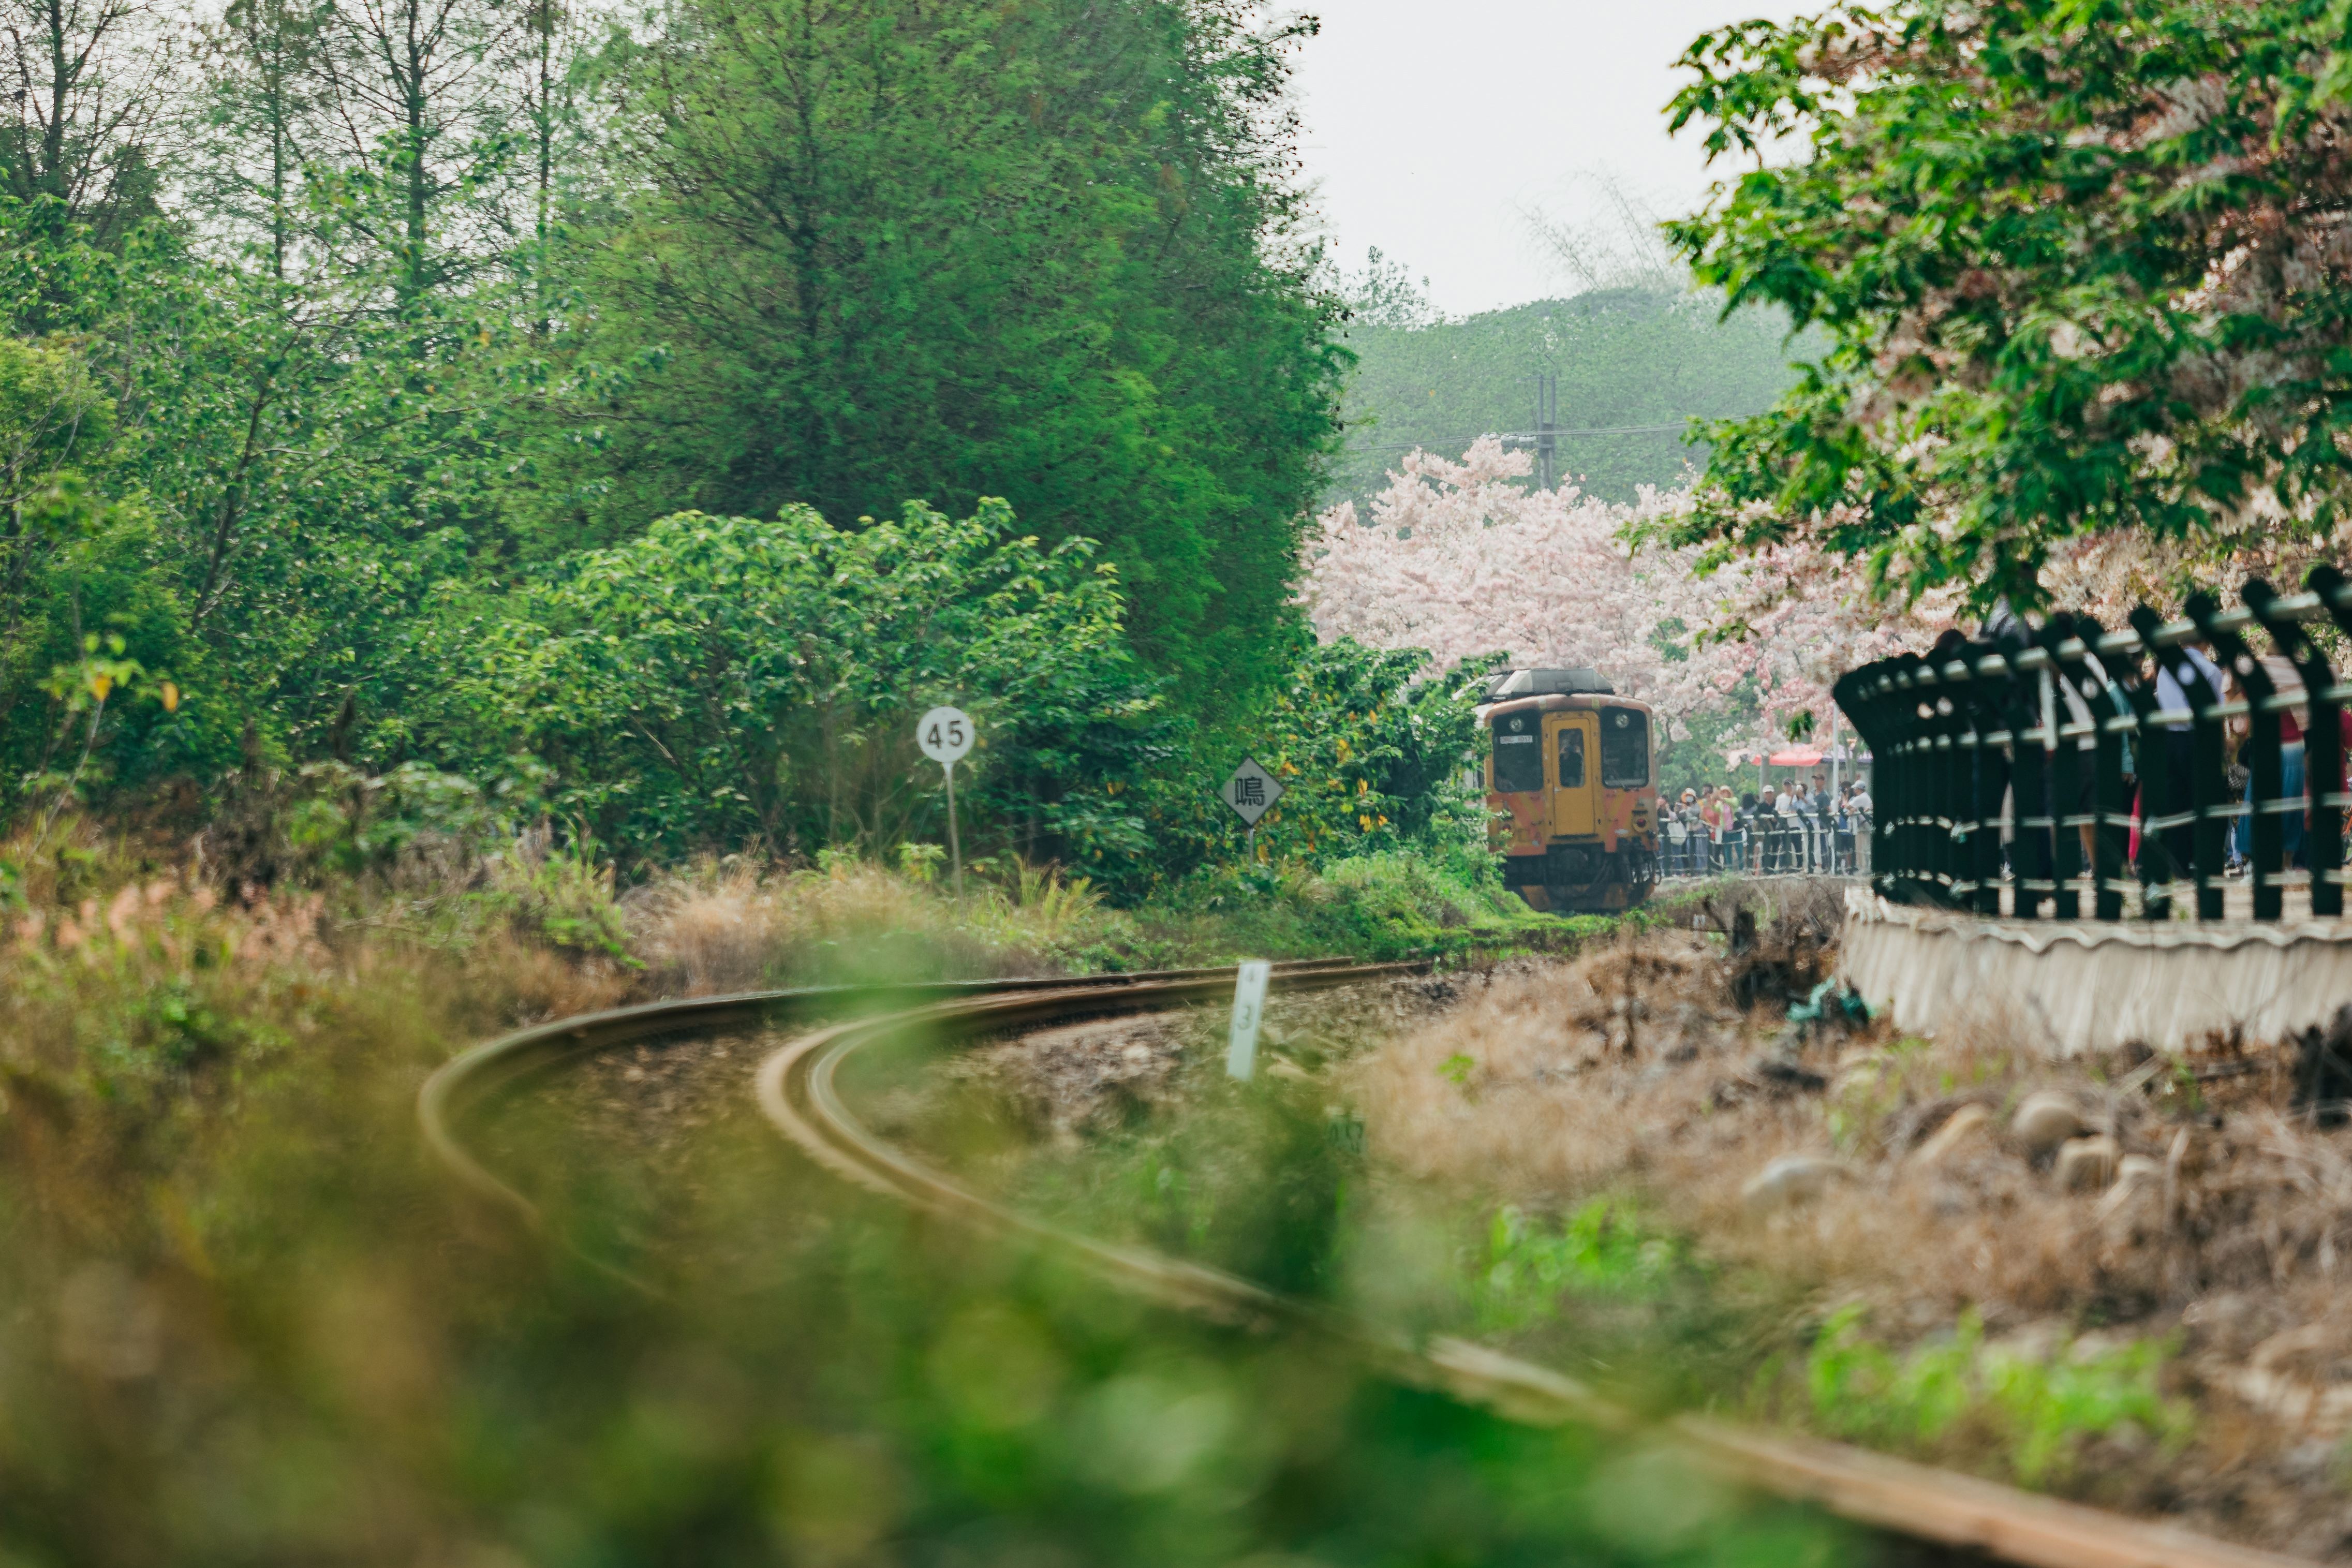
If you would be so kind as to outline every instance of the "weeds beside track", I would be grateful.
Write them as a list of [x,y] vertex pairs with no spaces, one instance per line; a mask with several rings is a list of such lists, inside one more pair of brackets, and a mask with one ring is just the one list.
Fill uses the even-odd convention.
[[[1418,1345],[1360,1319],[1201,1265],[1076,1234],[993,1203],[867,1131],[837,1091],[837,1069],[857,1050],[919,1029],[945,1041],[1114,1014],[1150,1012],[1218,1001],[1231,991],[1234,971],[1219,969],[1045,980],[933,983],[877,992],[830,986],[667,1002],[555,1021],[474,1047],[436,1072],[419,1095],[418,1120],[433,1152],[469,1189],[539,1225],[539,1210],[469,1152],[462,1134],[468,1121],[536,1077],[623,1044],[800,1018],[854,1004],[921,999],[921,1005],[833,1024],[792,1040],[762,1058],[753,1083],[762,1114],[815,1162],[846,1179],[957,1224],[1001,1232],[1072,1256],[1096,1273],[1157,1303],[1218,1318],[1299,1327],[1342,1341],[1399,1383],[1440,1391],[1518,1422],[1580,1424],[1668,1443],[1724,1480],[1809,1504],[1877,1531],[2039,1568],[2281,1568],[2301,1561],[1838,1445],[1683,1415],[1654,1427],[1572,1379],[1462,1340],[1437,1339]],[[1415,971],[1424,965],[1322,960],[1276,965],[1274,987],[1290,991],[1346,985]]]

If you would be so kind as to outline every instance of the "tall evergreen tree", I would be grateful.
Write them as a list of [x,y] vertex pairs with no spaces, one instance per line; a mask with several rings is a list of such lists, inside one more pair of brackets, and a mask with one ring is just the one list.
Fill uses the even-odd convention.
[[331,8],[318,56],[326,119],[340,176],[333,232],[355,266],[378,267],[402,309],[416,309],[440,289],[460,285],[509,249],[519,154],[520,59],[530,53],[530,31],[517,9],[488,0],[355,0]]
[[324,128],[320,120],[324,87],[320,72],[327,9],[310,0],[233,0],[218,21],[203,34],[200,57],[205,75],[198,153],[190,171],[190,192],[207,227],[235,239],[257,245],[271,278],[284,281],[306,222],[303,165],[320,150]]
[[629,76],[625,126],[637,175],[583,251],[599,306],[582,324],[588,355],[613,363],[660,351],[667,367],[601,412],[600,490],[553,521],[552,542],[625,531],[659,508],[683,503],[761,514],[804,500],[844,527],[919,498],[954,510],[997,493],[1045,535],[1099,537],[1136,597],[1138,635],[1153,660],[1206,694],[1243,685],[1286,616],[1299,532],[1332,431],[1340,356],[1326,340],[1334,307],[1315,294],[1282,95],[1293,28],[1257,33],[1247,7],[1210,0],[1038,0],[1010,5],[878,0],[695,0]]
[[0,191],[26,207],[48,206],[56,217],[88,227],[100,242],[110,243],[157,211],[153,134],[168,103],[168,37],[148,0],[0,0],[0,73],[11,108],[0,113]]

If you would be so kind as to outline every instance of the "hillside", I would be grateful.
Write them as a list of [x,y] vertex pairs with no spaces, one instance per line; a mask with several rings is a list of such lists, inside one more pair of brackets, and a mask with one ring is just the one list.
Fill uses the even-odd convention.
[[1381,487],[1382,474],[1414,443],[1455,455],[1480,433],[1533,430],[1537,374],[1558,376],[1557,425],[1568,428],[1666,426],[1643,433],[1561,438],[1560,461],[1592,494],[1629,500],[1638,484],[1675,484],[1706,450],[1683,439],[1688,419],[1748,414],[1763,409],[1790,380],[1789,359],[1804,352],[1806,339],[1790,345],[1778,316],[1746,310],[1724,321],[1710,297],[1640,288],[1613,288],[1419,326],[1367,325],[1362,313],[1345,329],[1344,342],[1359,358],[1345,397],[1345,445],[1325,500],[1355,499],[1361,508]]

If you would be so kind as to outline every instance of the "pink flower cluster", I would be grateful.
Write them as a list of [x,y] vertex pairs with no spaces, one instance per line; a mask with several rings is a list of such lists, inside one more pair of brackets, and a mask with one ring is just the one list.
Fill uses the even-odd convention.
[[1419,450],[1405,458],[1363,522],[1351,501],[1321,513],[1307,543],[1302,601],[1325,640],[1348,636],[1372,647],[1428,648],[1442,666],[1499,650],[1517,665],[1595,667],[1621,691],[1655,705],[1679,738],[1692,717],[1727,707],[1742,678],[1753,678],[1762,710],[1758,721],[1725,742],[1731,754],[1777,744],[1796,712],[1813,712],[1819,733],[1827,733],[1830,681],[1853,664],[1928,643],[1949,618],[1874,605],[1845,564],[1804,543],[1781,546],[1703,574],[1696,550],[1632,541],[1649,524],[1686,507],[1685,493],[1645,489],[1633,506],[1608,504],[1565,483],[1552,491],[1522,485],[1532,459],[1486,436],[1456,463]]

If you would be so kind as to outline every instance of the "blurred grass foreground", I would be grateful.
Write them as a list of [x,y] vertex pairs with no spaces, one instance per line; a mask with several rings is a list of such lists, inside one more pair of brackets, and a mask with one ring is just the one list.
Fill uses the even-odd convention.
[[[668,1221],[647,1296],[460,1202],[419,1149],[412,1103],[420,1079],[458,1047],[506,1026],[650,994],[893,968],[909,974],[1035,968],[1126,942],[1141,957],[1219,957],[1214,910],[1105,925],[1081,899],[1018,886],[955,911],[930,889],[863,867],[790,878],[709,865],[616,903],[592,870],[523,856],[451,882],[221,895],[179,868],[72,834],[23,872],[7,921],[0,1070],[0,1566],[187,1563],[425,1565],[843,1564],[1834,1563],[1855,1548],[1811,1517],[1725,1498],[1663,1455],[1567,1431],[1522,1428],[1369,1379],[1318,1342],[1205,1326],[1145,1309],[1039,1258],[915,1219],[805,1166],[754,1129],[721,1124],[657,1171]],[[1370,891],[1261,889],[1251,917],[1317,941],[1373,897],[1407,906],[1435,885],[1393,868],[1363,875]],[[508,1169],[624,1172],[644,1154],[552,1114],[502,1130]],[[1505,917],[1473,907],[1429,928],[1499,927]]]

